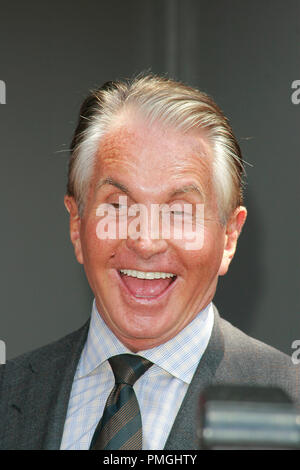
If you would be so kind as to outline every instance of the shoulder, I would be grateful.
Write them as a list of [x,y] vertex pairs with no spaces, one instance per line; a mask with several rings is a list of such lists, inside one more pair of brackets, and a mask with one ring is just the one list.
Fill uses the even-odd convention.
[[245,361],[247,357],[251,360],[253,353],[256,358],[259,358],[263,361],[268,361],[271,359],[281,362],[284,364],[291,362],[291,358],[284,353],[273,347],[248,335],[221,317],[219,319],[219,323],[224,339],[224,345],[225,351],[229,351],[234,355],[241,356]]
[[18,356],[17,357],[7,361],[7,363],[0,366],[0,385],[2,389],[11,382],[17,382],[24,379],[24,376],[30,372],[37,372],[46,368],[53,370],[58,367],[60,363],[66,362],[66,360],[71,358],[74,354],[80,350],[84,343],[87,335],[89,322],[88,322],[77,330],[63,337],[44,346]]
[[299,402],[299,366],[294,365],[291,358],[287,355],[273,347],[246,334],[216,314],[215,318],[221,333],[223,344],[223,358],[218,368],[217,375],[220,381],[224,381],[243,384],[271,386],[279,387],[285,390],[295,401]]

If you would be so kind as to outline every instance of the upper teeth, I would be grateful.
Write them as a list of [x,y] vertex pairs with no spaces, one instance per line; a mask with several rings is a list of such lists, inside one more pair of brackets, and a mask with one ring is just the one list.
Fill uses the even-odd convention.
[[146,272],[133,270],[121,269],[120,272],[129,276],[136,277],[142,279],[151,279],[170,278],[176,276],[175,274],[162,272]]

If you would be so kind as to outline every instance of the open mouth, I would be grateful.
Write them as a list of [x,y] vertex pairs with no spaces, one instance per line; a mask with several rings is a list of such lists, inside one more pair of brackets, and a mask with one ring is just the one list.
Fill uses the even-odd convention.
[[159,296],[165,292],[176,279],[177,277],[175,274],[167,272],[148,272],[133,270],[125,269],[121,269],[119,272],[122,280],[125,285],[131,294],[137,298],[143,298],[148,299],[155,298]]

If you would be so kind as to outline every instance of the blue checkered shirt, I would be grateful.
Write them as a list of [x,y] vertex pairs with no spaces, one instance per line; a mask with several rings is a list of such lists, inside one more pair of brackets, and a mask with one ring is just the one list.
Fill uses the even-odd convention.
[[[174,421],[198,364],[208,344],[212,332],[214,316],[211,302],[203,311],[176,336],[165,343],[151,349],[137,353],[154,363],[133,386],[140,406],[143,426],[143,450],[156,450],[163,449]],[[120,342],[107,326],[99,314],[94,300],[87,340],[82,352],[74,378],[67,413],[61,445],[61,449],[84,450],[88,449],[95,429],[102,415],[108,396],[114,385],[114,376],[108,361],[109,357],[120,354],[127,353],[134,354]]]

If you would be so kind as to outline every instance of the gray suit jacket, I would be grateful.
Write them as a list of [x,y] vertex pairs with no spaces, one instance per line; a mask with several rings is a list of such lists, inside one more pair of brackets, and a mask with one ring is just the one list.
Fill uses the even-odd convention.
[[[0,449],[59,449],[62,437],[72,383],[81,352],[87,337],[89,321],[82,328],[58,341],[10,361],[0,367]],[[197,368],[165,445],[165,449],[174,450],[191,450],[200,448],[196,432],[199,395],[204,388],[211,384],[251,384],[280,386],[295,400],[300,400],[297,396],[297,376],[298,368],[292,364],[291,358],[276,350],[246,335],[221,318],[215,308],[215,320],[212,335],[207,348]]]

